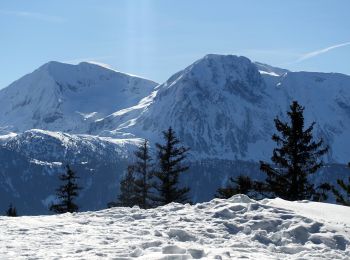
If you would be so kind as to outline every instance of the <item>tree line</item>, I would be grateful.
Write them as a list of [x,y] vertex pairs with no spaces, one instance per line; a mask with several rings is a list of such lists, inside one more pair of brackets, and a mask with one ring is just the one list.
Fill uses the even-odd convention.
[[[265,181],[252,180],[249,176],[241,175],[235,178],[230,178],[227,186],[218,189],[215,198],[229,198],[236,194],[245,194],[255,199],[279,197],[291,201],[300,200],[327,201],[330,192],[334,195],[336,202],[343,205],[350,206],[350,177],[347,183],[342,179],[337,180],[338,188],[327,183],[322,183],[316,187],[309,181],[309,177],[325,165],[322,158],[328,152],[328,148],[322,139],[316,141],[313,136],[314,122],[306,129],[303,115],[304,109],[297,101],[293,101],[287,114],[289,121],[285,122],[276,117],[274,121],[277,132],[271,138],[277,144],[272,153],[271,163],[260,161],[260,170],[265,176]],[[133,162],[128,165],[125,176],[120,180],[120,190],[117,201],[108,203],[108,207],[131,207],[136,205],[144,209],[152,208],[168,204],[172,202],[183,203],[192,203],[189,199],[189,187],[181,187],[180,182],[180,176],[190,168],[186,160],[189,149],[181,144],[170,126],[163,134],[163,143],[155,143],[156,154],[155,158],[152,157],[148,141],[144,140],[142,144],[138,146],[134,154]],[[75,201],[81,188],[77,183],[76,173],[67,164],[65,172],[58,177],[62,183],[56,190],[57,201],[49,207],[49,210],[56,213],[77,212],[79,208]],[[6,216],[17,216],[17,210],[11,204],[6,212]]]

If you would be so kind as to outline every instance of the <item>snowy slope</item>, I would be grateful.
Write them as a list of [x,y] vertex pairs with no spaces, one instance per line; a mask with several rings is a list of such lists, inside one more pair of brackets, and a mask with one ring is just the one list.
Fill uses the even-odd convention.
[[127,157],[134,147],[142,142],[142,140],[138,138],[118,139],[87,135],[76,135],[59,132],[55,132],[37,129],[31,129],[8,139],[3,146],[14,151],[20,152],[27,157],[36,159],[49,161],[60,160],[64,157],[72,163],[77,159],[84,160],[81,155],[85,154],[87,157],[92,156],[96,158],[104,159],[108,156],[117,156],[120,158]]
[[14,203],[23,214],[49,214],[48,207],[55,199],[55,191],[60,184],[57,176],[63,172],[66,164],[70,165],[79,178],[78,184],[83,188],[77,202],[82,210],[94,210],[106,208],[107,203],[115,200],[118,192],[120,179],[126,167],[127,158],[135,146],[140,143],[141,139],[113,139],[106,137],[102,137],[86,135],[78,135],[40,130],[29,130],[8,139],[0,148],[0,212],[4,212],[9,203]]
[[271,139],[274,128],[273,119],[277,116],[284,117],[292,101],[297,100],[306,107],[305,116],[307,125],[316,120],[315,133],[316,137],[323,138],[330,147],[330,151],[327,161],[343,163],[348,161],[350,157],[350,130],[350,76],[332,73],[293,72],[259,63],[252,63],[248,58],[231,55],[208,55],[181,71],[175,74],[166,82],[158,86],[154,92],[143,102],[133,107],[117,112],[92,125],[96,134],[101,133],[117,137],[122,132],[126,132],[155,141],[159,140],[160,132],[170,126],[174,128],[182,141],[190,147],[195,159],[215,158],[252,161],[269,160],[274,145]]
[[[151,101],[136,118],[129,119],[128,115],[131,111],[121,114],[115,114],[114,121],[109,120],[112,124],[103,124],[111,129],[111,132],[129,132],[156,141],[161,131],[172,126],[185,144],[191,147],[192,154],[196,154],[196,158],[225,158],[236,159],[249,157],[254,158],[258,157],[248,151],[248,144],[263,140],[267,133],[271,132],[266,110],[273,110],[265,92],[266,86],[255,65],[248,59],[244,57],[215,55],[208,55],[171,77],[168,81],[157,87]],[[121,124],[121,117],[128,118]]]
[[1,105],[0,118],[0,125],[2,129],[14,131],[23,131],[35,128],[49,130],[79,133],[85,133],[89,127],[89,122],[102,118],[116,111],[133,105],[149,94],[157,84],[152,81],[125,74],[93,64],[84,62],[77,65],[73,65],[56,62],[49,62],[33,72],[16,81],[6,88],[0,91],[0,101]]
[[[350,160],[350,151],[348,148],[350,144],[350,76],[336,73],[298,72],[289,72],[279,77],[275,77],[264,74],[265,82],[271,81],[268,89],[267,87],[268,94],[273,98],[276,108],[276,112],[282,117],[292,100],[297,100],[306,108],[304,114],[307,124],[310,125],[312,121],[316,121],[315,132],[316,136],[321,137],[330,145],[330,151],[328,155],[328,161],[345,163]],[[270,80],[273,78],[274,82]]]
[[253,63],[255,64],[260,73],[260,74],[273,76],[276,77],[285,75],[285,74],[290,72],[288,70],[276,67],[274,67],[270,65],[258,62]]
[[[6,259],[101,259],[232,259],[350,259],[350,253],[350,208],[320,203],[287,202],[282,200],[274,200],[254,201],[243,195],[237,195],[227,200],[216,199],[202,204],[190,205],[173,204],[149,210],[142,210],[138,208],[116,208],[95,212],[89,212],[51,216],[22,217],[16,218],[0,217],[1,234],[0,239],[0,255]],[[314,219],[313,216],[332,211],[322,218]],[[342,227],[339,231],[339,221],[342,217]],[[310,217],[310,205],[314,211]]]
[[277,198],[272,200],[268,199],[261,201],[263,204],[275,207],[282,208],[293,211],[298,214],[323,223],[330,226],[339,232],[343,233],[346,237],[350,237],[349,230],[350,224],[349,207],[331,204],[325,204],[316,202],[304,201],[290,202],[292,201],[286,201],[282,199]]

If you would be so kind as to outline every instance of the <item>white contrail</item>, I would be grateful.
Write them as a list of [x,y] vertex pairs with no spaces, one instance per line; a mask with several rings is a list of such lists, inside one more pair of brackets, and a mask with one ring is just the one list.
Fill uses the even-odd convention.
[[330,51],[334,49],[350,45],[350,42],[347,42],[343,43],[335,45],[322,49],[307,53],[301,56],[296,62],[300,62],[314,57],[319,55]]

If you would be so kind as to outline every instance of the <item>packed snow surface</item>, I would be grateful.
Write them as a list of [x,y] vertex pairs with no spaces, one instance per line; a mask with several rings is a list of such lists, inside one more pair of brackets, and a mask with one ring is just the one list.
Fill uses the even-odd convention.
[[209,202],[193,205],[171,204],[151,210],[144,210],[137,208],[114,208],[100,211],[50,216],[29,216],[14,218],[0,217],[1,234],[0,239],[0,254],[3,259],[93,259],[103,258],[108,259],[235,259],[239,258],[252,259],[350,259],[350,208],[322,203],[300,202],[288,202],[280,199],[255,201],[244,195],[237,195],[227,200],[215,199]]

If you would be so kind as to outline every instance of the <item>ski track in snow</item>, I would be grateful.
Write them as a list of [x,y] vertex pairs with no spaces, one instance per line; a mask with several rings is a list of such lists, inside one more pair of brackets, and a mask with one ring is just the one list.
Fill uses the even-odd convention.
[[[350,208],[320,203],[300,202],[289,202],[278,199],[257,202],[244,195],[237,195],[227,200],[215,199],[209,202],[193,205],[171,204],[151,210],[144,210],[137,208],[114,208],[100,211],[48,216],[25,216],[16,218],[0,217],[0,253],[1,259],[167,259],[235,259],[239,258],[252,259],[350,259],[350,219]],[[321,215],[317,221],[309,217]],[[298,211],[305,211],[304,216],[299,215]],[[339,224],[339,219],[345,220]]]

